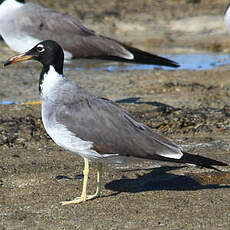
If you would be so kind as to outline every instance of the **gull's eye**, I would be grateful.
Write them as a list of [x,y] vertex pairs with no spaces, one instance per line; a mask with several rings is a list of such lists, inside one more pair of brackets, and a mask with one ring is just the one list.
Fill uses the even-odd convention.
[[36,48],[39,53],[40,51],[40,53],[45,51],[44,46],[41,44],[39,44]]

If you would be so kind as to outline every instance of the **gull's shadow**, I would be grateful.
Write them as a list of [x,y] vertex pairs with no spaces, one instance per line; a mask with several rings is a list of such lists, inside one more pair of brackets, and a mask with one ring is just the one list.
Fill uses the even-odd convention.
[[204,185],[200,183],[196,180],[188,176],[184,175],[177,175],[169,173],[168,171],[178,168],[179,167],[161,167],[154,169],[150,172],[142,176],[138,176],[137,178],[133,179],[129,179],[124,177],[119,180],[115,180],[106,184],[105,187],[107,189],[118,192],[124,192],[135,193],[147,191],[172,190],[177,191],[191,191],[207,189],[230,188],[230,185],[224,185],[212,184]]
[[142,98],[140,97],[130,97],[132,98],[127,98],[114,101],[117,103],[121,103],[136,104],[146,104],[151,105],[157,107],[157,111],[171,111],[169,112],[180,110],[180,108],[176,108],[167,104],[159,102],[153,101],[138,101]]

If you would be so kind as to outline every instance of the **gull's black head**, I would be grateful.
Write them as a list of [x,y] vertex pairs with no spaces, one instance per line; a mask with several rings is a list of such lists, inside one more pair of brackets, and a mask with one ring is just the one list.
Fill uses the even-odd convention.
[[9,58],[4,64],[4,66],[12,64],[19,62],[22,62],[28,60],[36,60],[43,64],[43,69],[45,73],[49,70],[49,66],[53,66],[55,69],[59,74],[63,74],[63,69],[64,55],[63,51],[61,47],[57,42],[50,40],[46,40],[39,43],[30,50],[25,53]]
[[46,68],[52,65],[59,74],[61,74],[63,73],[63,69],[64,55],[63,51],[60,45],[56,42],[52,40],[45,40],[36,45],[36,46],[27,52],[26,51],[26,55],[33,56],[32,60],[33,59],[36,60],[43,64],[44,68]]

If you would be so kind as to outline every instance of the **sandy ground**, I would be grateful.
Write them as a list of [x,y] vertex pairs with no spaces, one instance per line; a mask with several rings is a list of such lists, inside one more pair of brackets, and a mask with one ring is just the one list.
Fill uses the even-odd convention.
[[[79,205],[61,206],[59,202],[79,196],[81,192],[83,162],[81,158],[58,147],[46,134],[42,125],[39,106],[21,105],[0,106],[0,229],[203,229],[230,229],[230,167],[219,168],[222,172],[181,165],[144,161],[118,167],[105,164],[103,178],[103,197]],[[93,93],[123,102],[123,106],[155,130],[173,139],[187,151],[206,156],[230,163],[230,105],[229,101],[230,91],[229,66],[206,71],[156,70],[118,71],[113,73],[106,71],[95,71],[88,69],[83,72],[71,70],[65,71],[68,77]],[[72,15],[81,19],[90,27],[103,34],[108,35],[143,49],[156,53],[229,52],[230,38],[223,24],[223,13],[228,1],[209,0],[203,1],[195,0],[159,1],[146,0],[120,1],[96,1],[92,0],[66,1],[61,0],[52,2],[46,1],[33,1]],[[38,100],[38,79],[41,66],[32,62],[16,65],[0,70],[1,85],[0,90],[0,100],[11,100],[21,102]],[[14,53],[1,40],[0,45],[1,63]],[[93,193],[96,185],[96,167],[92,167],[89,183],[89,193]]]

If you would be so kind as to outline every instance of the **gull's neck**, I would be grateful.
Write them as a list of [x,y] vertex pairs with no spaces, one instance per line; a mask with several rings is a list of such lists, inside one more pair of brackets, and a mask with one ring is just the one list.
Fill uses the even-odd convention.
[[54,66],[50,65],[48,66],[44,66],[40,75],[39,84],[39,89],[40,95],[49,95],[53,88],[54,87],[61,81],[66,80],[65,76],[64,75],[59,73],[56,71]]
[[15,0],[5,0],[0,6],[0,16],[7,14],[10,12],[15,10],[18,9],[24,5],[24,3],[19,2]]

